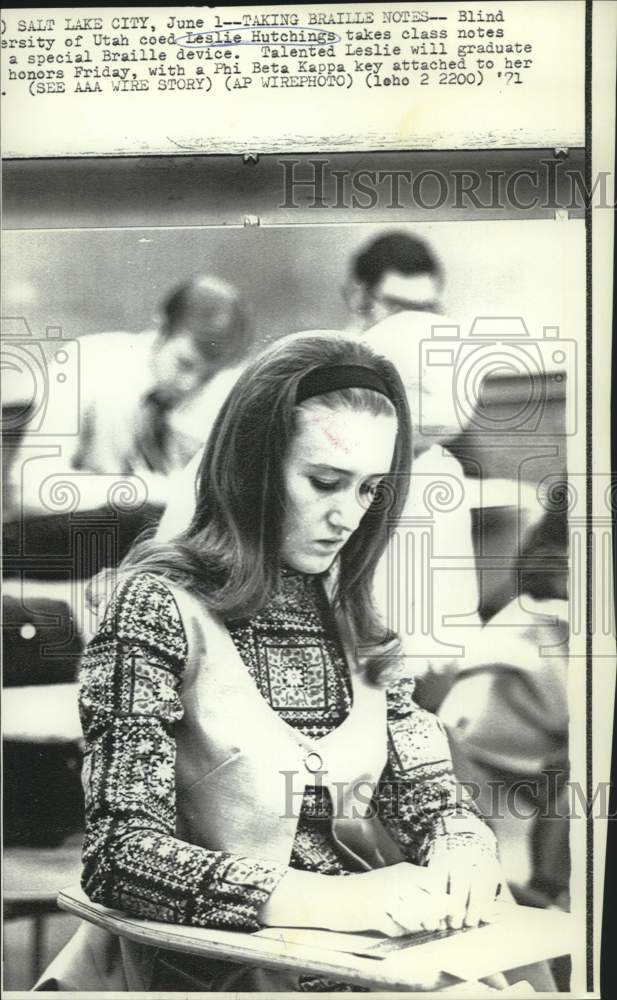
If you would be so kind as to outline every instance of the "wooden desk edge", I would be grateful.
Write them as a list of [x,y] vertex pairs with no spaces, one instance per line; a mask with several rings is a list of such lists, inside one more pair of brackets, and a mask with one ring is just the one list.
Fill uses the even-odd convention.
[[[382,960],[364,958],[348,953],[331,952],[332,960],[324,959],[324,951],[301,945],[289,945],[272,939],[239,932],[182,927],[183,934],[174,933],[174,924],[155,923],[125,916],[120,912],[91,903],[85,896],[76,897],[75,890],[65,889],[58,894],[57,903],[60,908],[104,929],[135,942],[160,947],[169,947],[176,951],[228,960],[233,962],[259,964],[269,968],[298,970],[298,965],[307,973],[354,984],[384,989],[431,991],[452,983],[453,978],[434,971],[432,982],[427,978],[420,983],[397,975],[388,975]],[[195,937],[187,936],[194,931]]]

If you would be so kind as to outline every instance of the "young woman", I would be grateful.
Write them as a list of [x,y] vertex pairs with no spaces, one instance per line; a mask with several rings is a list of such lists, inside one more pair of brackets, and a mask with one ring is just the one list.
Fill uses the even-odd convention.
[[[220,411],[198,474],[196,514],[186,532],[170,544],[143,543],[133,551],[102,625],[83,659],[80,702],[86,746],[84,775],[87,821],[82,885],[92,900],[147,919],[250,931],[265,925],[316,927],[397,935],[413,929],[471,925],[490,917],[499,877],[492,834],[456,788],[445,731],[437,720],[413,704],[411,679],[397,669],[396,638],[378,619],[370,601],[373,572],[404,503],[410,473],[411,431],[405,392],[395,368],[361,344],[340,338],[315,336],[279,342],[246,368]],[[125,969],[130,990],[324,990],[334,986],[310,977],[182,957],[123,942]]]

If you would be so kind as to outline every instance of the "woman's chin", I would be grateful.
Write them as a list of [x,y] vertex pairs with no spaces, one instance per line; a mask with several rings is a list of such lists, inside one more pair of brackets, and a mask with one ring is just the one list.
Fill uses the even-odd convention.
[[291,558],[285,558],[284,561],[287,566],[292,569],[305,574],[311,574],[315,575],[327,572],[333,564],[336,554],[329,553],[321,554],[316,554],[308,553],[301,556],[295,555]]

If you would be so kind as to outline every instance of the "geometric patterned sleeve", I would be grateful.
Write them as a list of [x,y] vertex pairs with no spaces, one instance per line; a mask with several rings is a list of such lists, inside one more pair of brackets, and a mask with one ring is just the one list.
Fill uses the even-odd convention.
[[497,856],[496,838],[481,816],[470,794],[454,775],[448,737],[440,720],[432,713],[420,708],[413,699],[413,678],[400,677],[387,691],[388,715],[388,764],[378,791],[379,814],[391,831],[408,859],[417,864],[427,864],[437,845],[451,849],[463,847]]
[[190,844],[175,837],[175,750],[174,727],[184,711],[178,694],[187,657],[186,633],[173,595],[161,578],[140,573],[125,581],[117,590],[99,630],[84,654],[80,674],[80,712],[85,741],[83,778],[86,816],[82,885],[91,900],[144,918],[182,924],[248,930],[260,929],[257,912],[288,869]]

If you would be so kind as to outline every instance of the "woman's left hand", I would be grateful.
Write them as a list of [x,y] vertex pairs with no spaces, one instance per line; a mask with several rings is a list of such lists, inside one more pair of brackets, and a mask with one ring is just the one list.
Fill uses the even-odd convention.
[[437,877],[439,882],[450,901],[450,908],[447,920],[448,927],[455,929],[478,926],[480,922],[491,922],[494,917],[495,903],[501,884],[501,870],[498,860],[493,856],[478,849],[476,845],[447,846],[444,838],[443,844],[438,841],[433,845],[428,867]]

